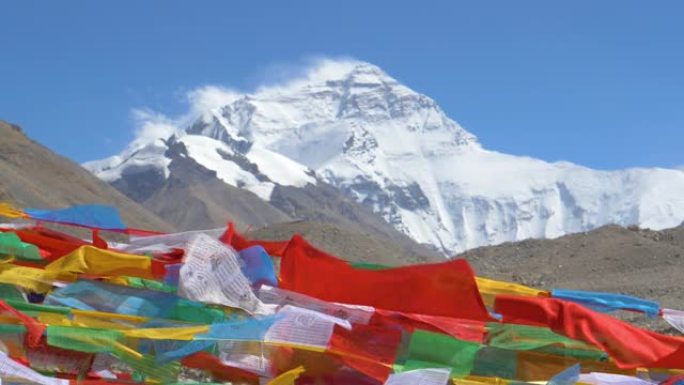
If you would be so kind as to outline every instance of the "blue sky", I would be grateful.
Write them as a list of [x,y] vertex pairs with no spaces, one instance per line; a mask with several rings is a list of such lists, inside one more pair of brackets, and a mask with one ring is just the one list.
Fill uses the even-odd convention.
[[149,108],[172,116],[187,110],[186,93],[198,87],[213,84],[248,90],[273,77],[274,69],[294,67],[313,56],[349,57],[372,62],[412,88],[434,98],[449,115],[478,137],[486,148],[552,160],[567,160],[602,169],[642,166],[676,167],[684,164],[684,27],[684,3],[633,1],[423,1],[132,1],[49,1],[13,0],[0,3],[3,18],[0,36],[0,118],[20,124],[31,137],[78,162],[104,157],[120,151],[133,137],[132,109]]

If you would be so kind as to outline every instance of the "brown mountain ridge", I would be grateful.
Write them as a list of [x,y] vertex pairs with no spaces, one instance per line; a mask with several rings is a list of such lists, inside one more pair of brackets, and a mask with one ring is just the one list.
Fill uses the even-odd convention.
[[125,222],[132,227],[161,231],[172,231],[175,227],[119,192],[114,188],[103,182],[76,163],[55,153],[42,145],[28,138],[18,126],[0,120],[0,201],[8,201],[20,207],[53,208],[61,208],[76,204],[99,203],[111,205],[118,208]]

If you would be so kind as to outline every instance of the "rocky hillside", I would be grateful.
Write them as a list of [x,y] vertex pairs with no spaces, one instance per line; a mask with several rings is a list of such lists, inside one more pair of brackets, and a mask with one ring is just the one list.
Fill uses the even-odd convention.
[[0,120],[0,201],[9,201],[20,207],[58,208],[76,204],[101,203],[115,206],[119,209],[124,220],[129,226],[133,227],[163,231],[169,231],[173,229],[172,225],[130,199],[77,164],[55,153],[27,137],[18,126]]
[[[684,307],[684,282],[681,277],[684,273],[684,226],[660,231],[643,230],[636,227],[626,228],[610,225],[589,232],[570,235],[551,240],[530,240],[474,249],[457,256],[468,259],[478,274],[493,278],[512,281],[546,289],[564,288],[628,294],[655,300],[665,307],[677,309]],[[664,331],[669,327],[659,320],[645,321],[642,315],[626,315],[630,320],[638,320],[640,324]]]

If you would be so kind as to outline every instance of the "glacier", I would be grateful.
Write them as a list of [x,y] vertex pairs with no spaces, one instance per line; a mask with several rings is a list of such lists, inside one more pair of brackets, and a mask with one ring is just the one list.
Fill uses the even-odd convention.
[[433,99],[412,90],[372,64],[353,60],[322,60],[300,77],[277,85],[269,85],[241,95],[232,95],[226,104],[199,111],[180,122],[170,136],[138,138],[119,155],[83,164],[94,174],[110,183],[142,171],[155,169],[167,178],[169,161],[164,155],[170,142],[183,142],[189,157],[216,173],[225,183],[251,191],[266,201],[275,185],[300,187],[322,181],[333,185],[348,197],[361,203],[417,242],[433,245],[447,255],[476,247],[532,238],[550,238],[589,230],[608,224],[658,229],[679,226],[684,220],[684,171],[675,169],[641,168],[611,171],[594,170],[567,162],[552,163],[527,157],[509,155],[485,149],[475,136],[446,115]]

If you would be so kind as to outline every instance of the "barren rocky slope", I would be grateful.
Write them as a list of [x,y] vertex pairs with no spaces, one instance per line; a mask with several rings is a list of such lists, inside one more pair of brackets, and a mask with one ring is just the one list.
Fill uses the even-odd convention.
[[171,225],[100,180],[77,164],[57,154],[28,138],[19,127],[0,120],[0,201],[9,201],[21,207],[58,208],[76,204],[101,203],[112,205],[119,209],[124,220],[129,226],[162,231],[169,231],[173,229]]

